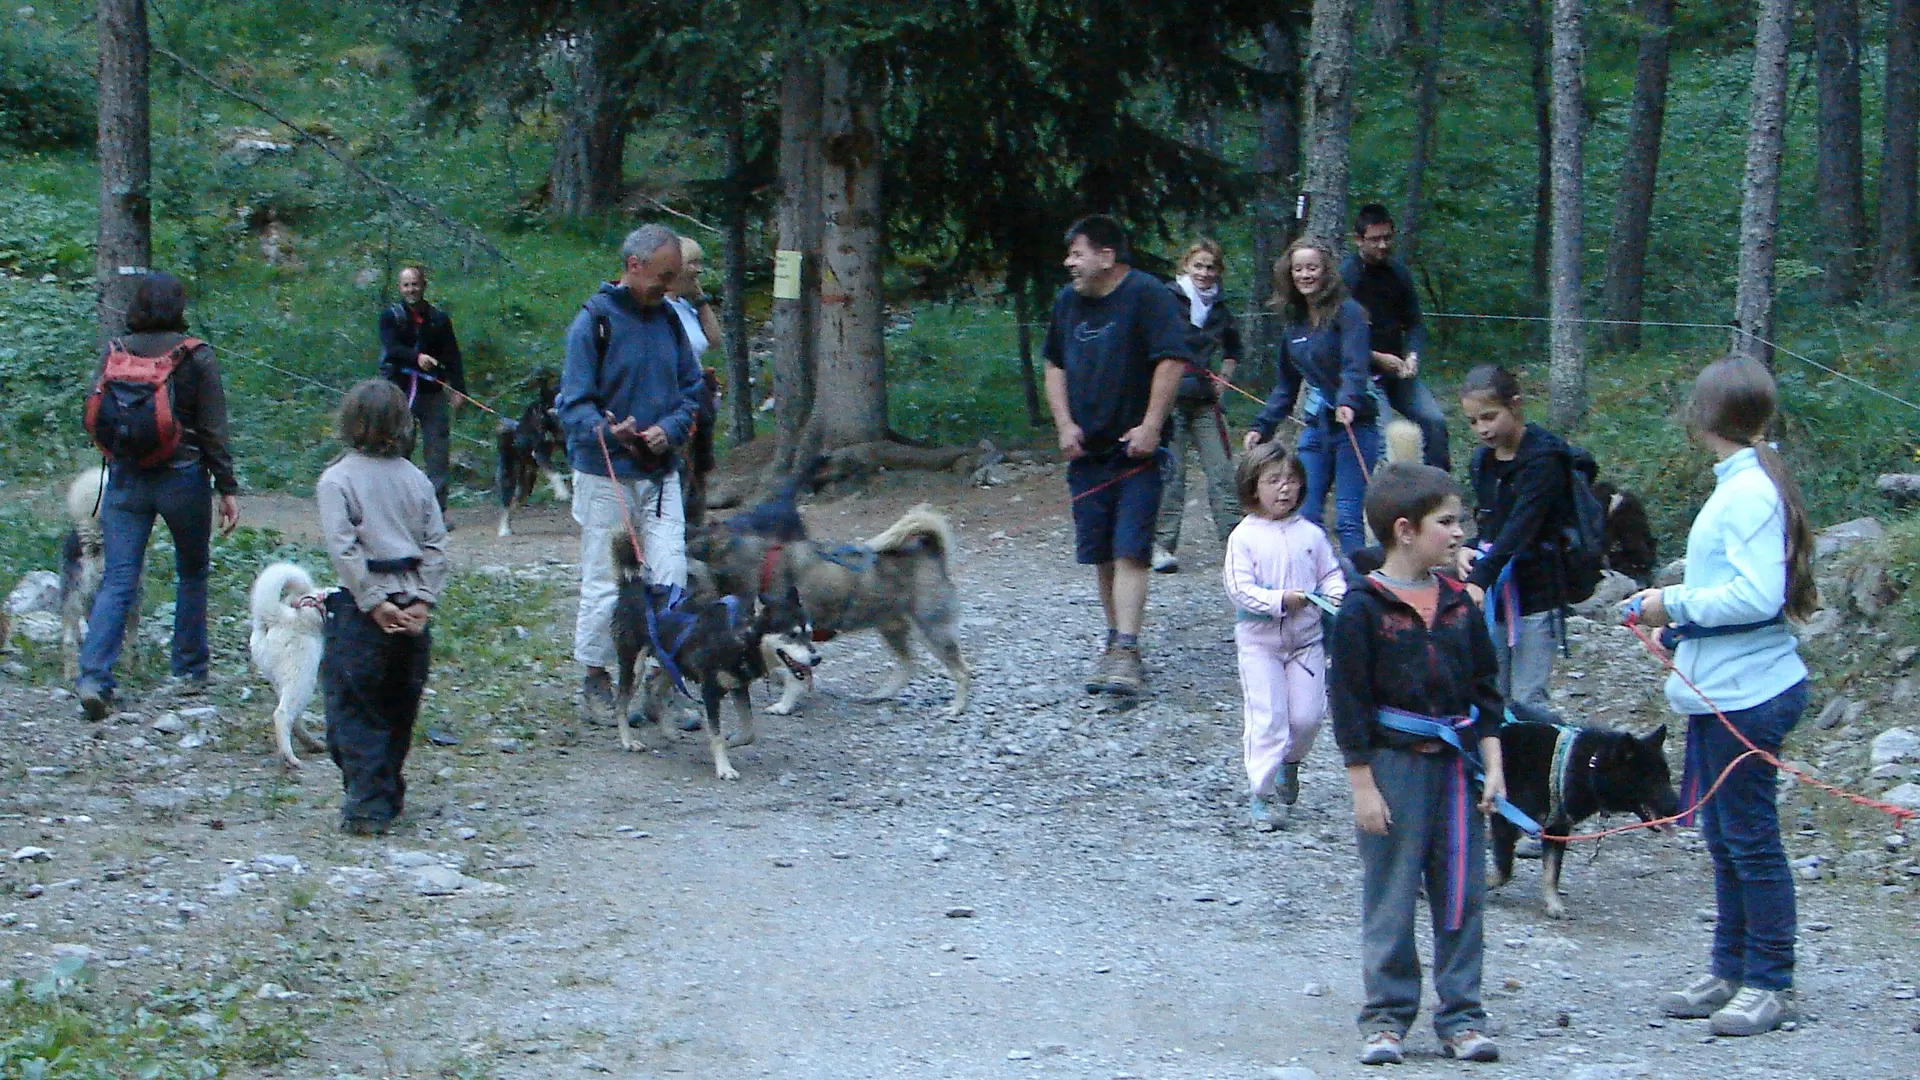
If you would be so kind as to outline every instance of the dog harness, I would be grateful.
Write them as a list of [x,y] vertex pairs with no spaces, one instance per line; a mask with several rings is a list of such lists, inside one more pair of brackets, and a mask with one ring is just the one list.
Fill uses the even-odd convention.
[[[1447,860],[1446,911],[1447,929],[1458,930],[1464,922],[1468,874],[1479,871],[1468,863],[1468,835],[1470,782],[1484,782],[1485,770],[1479,756],[1462,741],[1460,732],[1472,729],[1476,716],[1432,717],[1383,706],[1376,714],[1376,721],[1384,728],[1425,739],[1441,741],[1452,750],[1446,797]],[[1527,814],[1503,797],[1496,799],[1496,811],[1528,835],[1540,835],[1541,827]]]
[[[680,610],[688,597],[680,586],[665,586],[665,611],[657,611],[653,599],[660,594],[660,586],[648,588],[648,601],[646,605],[648,638],[656,656],[677,689],[685,696],[693,698],[673,657],[691,636],[698,622],[698,613]],[[739,598],[728,594],[717,601],[726,608],[729,626],[739,618]]]
[[[1556,725],[1556,738],[1549,775],[1549,803],[1545,821],[1548,826],[1564,826],[1569,824],[1565,799],[1572,753],[1579,729],[1566,725]],[[1597,768],[1597,756],[1589,760],[1589,768]]]

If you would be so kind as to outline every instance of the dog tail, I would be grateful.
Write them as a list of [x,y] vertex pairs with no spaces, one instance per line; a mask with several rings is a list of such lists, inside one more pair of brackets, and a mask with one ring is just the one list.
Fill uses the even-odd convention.
[[253,624],[258,628],[288,621],[296,614],[286,600],[288,594],[300,595],[316,591],[315,583],[303,568],[293,563],[279,562],[268,565],[257,577],[251,589],[250,608]]
[[69,518],[75,529],[84,538],[90,537],[96,539],[99,535],[99,523],[98,512],[102,500],[105,471],[104,467],[90,467],[79,472],[70,484],[66,494],[66,507]]
[[635,550],[631,534],[625,528],[612,533],[608,542],[617,580],[638,580],[643,572],[643,564],[639,555]]
[[917,537],[943,557],[953,551],[955,546],[952,528],[947,518],[929,504],[923,503],[910,509],[884,531],[865,543],[875,551],[883,553],[899,550]]
[[1386,428],[1387,459],[1394,462],[1404,461],[1419,462],[1423,460],[1423,437],[1420,427],[1402,418],[1395,418],[1389,422]]

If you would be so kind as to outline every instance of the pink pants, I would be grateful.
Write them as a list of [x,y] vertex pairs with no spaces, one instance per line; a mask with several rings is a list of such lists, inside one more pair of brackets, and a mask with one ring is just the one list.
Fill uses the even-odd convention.
[[1324,648],[1317,639],[1302,647],[1293,647],[1294,636],[1277,624],[1236,622],[1235,633],[1243,702],[1244,756],[1251,792],[1270,795],[1282,764],[1303,761],[1322,725],[1326,709]]

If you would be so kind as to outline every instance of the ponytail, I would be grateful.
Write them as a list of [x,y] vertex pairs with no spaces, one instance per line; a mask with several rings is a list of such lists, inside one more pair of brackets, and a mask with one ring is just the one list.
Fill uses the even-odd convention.
[[1818,609],[1819,601],[1812,563],[1815,542],[1806,514],[1801,490],[1780,452],[1762,439],[1754,445],[1760,465],[1774,484],[1782,505],[1786,536],[1786,580],[1785,613],[1793,619],[1804,621]]

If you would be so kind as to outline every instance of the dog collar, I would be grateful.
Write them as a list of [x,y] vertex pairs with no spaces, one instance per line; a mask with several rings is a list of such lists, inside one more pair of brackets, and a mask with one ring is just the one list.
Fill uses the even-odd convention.
[[771,592],[773,585],[773,579],[780,558],[784,550],[785,544],[775,543],[769,547],[762,560],[760,571],[759,591],[764,593]]

